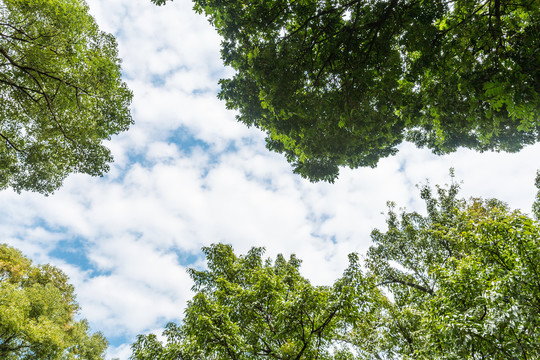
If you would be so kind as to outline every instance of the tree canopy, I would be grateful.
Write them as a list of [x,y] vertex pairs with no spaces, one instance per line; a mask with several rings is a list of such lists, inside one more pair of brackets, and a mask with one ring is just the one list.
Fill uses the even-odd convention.
[[171,359],[222,359],[251,360],[264,358],[275,359],[327,359],[346,358],[349,351],[346,345],[350,337],[348,324],[361,316],[366,324],[375,311],[371,303],[364,300],[376,298],[370,293],[376,288],[356,273],[360,271],[357,256],[351,256],[350,265],[343,278],[330,287],[312,285],[299,274],[300,261],[293,255],[288,261],[280,254],[274,262],[262,259],[263,249],[254,247],[244,256],[236,256],[229,245],[216,244],[203,250],[207,256],[209,270],[204,271],[190,270],[190,274],[195,283],[196,294],[187,307],[182,325],[169,324],[164,334],[167,338],[167,344],[161,344],[154,335],[140,336],[134,345],[132,358],[136,360]]
[[[411,0],[361,1],[357,0],[282,0],[250,1],[194,0],[195,10],[205,14],[223,38],[221,54],[225,64],[237,71],[232,78],[222,79],[220,97],[226,101],[227,108],[239,110],[238,120],[249,126],[255,126],[267,132],[267,148],[284,154],[296,172],[313,181],[335,179],[341,166],[355,167],[376,165],[379,159],[396,153],[398,145],[406,140],[439,154],[449,153],[461,147],[479,150],[515,151],[540,139],[540,0],[450,0],[415,1]],[[167,0],[152,0],[161,6]]]
[[76,172],[99,176],[108,170],[112,157],[109,150],[103,145],[103,141],[128,128],[132,122],[129,107],[132,95],[121,79],[120,62],[114,37],[99,30],[84,0],[2,0],[0,4],[0,189],[11,187],[17,191],[30,190],[48,194],[57,189],[68,174]]
[[361,265],[357,255],[351,253],[349,266],[333,286],[313,286],[299,274],[300,261],[293,255],[288,262],[280,255],[275,262],[261,260],[261,248],[253,248],[246,256],[235,256],[230,246],[216,245],[204,249],[208,260],[208,271],[190,270],[196,294],[189,303],[182,323],[168,325],[164,333],[167,343],[161,343],[154,334],[140,336],[133,347],[133,360],[212,359],[340,359],[540,359],[540,223],[520,211],[510,211],[502,201],[476,199],[464,200],[457,197],[459,185],[453,182],[449,187],[437,187],[436,196],[428,186],[421,188],[421,196],[426,202],[426,216],[416,212],[396,211],[392,202],[387,217],[387,231],[372,231],[373,244]]
[[67,276],[58,268],[48,265],[34,265],[17,250],[4,244],[0,244],[0,358],[7,360],[103,360],[108,341],[99,333],[90,334],[86,320],[76,321],[74,317],[78,311],[78,305],[75,300],[73,286],[69,284]]
[[423,187],[421,194],[427,205],[427,216],[403,211],[398,215],[392,207],[388,214],[388,228],[387,232],[375,231],[371,234],[375,245],[368,251],[366,262],[370,272],[378,278],[380,287],[392,295],[392,301],[385,303],[384,320],[376,331],[382,335],[379,351],[395,358],[439,359],[534,359],[540,357],[540,320],[537,316],[540,306],[540,224],[530,217],[517,211],[510,211],[505,204],[497,200],[473,199],[466,201],[457,198],[458,185],[454,183],[448,189],[437,188],[438,196],[433,198],[431,188]]

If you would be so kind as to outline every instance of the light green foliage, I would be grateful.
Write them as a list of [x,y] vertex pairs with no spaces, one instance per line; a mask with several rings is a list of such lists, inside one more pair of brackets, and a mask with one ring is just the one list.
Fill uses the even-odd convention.
[[438,188],[438,198],[433,197],[429,188],[422,188],[422,196],[427,204],[428,216],[404,212],[399,216],[391,209],[388,216],[388,232],[374,231],[372,236],[375,244],[368,252],[367,265],[380,279],[379,284],[388,290],[392,301],[387,302],[386,319],[378,331],[385,336],[379,344],[381,352],[397,359],[530,359],[540,358],[540,287],[540,227],[538,223],[520,212],[510,212],[505,204],[495,200],[472,199],[468,202],[456,199],[458,184],[452,184],[448,189]]
[[108,164],[112,159],[110,152],[102,143],[113,135],[128,128],[132,122],[128,107],[131,101],[132,95],[120,78],[120,62],[114,37],[99,30],[94,20],[88,13],[88,8],[84,0],[1,0],[0,5],[0,189],[11,187],[17,191],[30,190],[48,194],[58,188],[69,173],[78,172],[99,176],[108,170]]
[[540,223],[517,211],[510,211],[505,204],[497,200],[472,199],[468,201],[457,198],[459,185],[453,182],[448,188],[438,187],[436,197],[427,185],[420,190],[427,207],[427,215],[404,211],[397,213],[391,203],[387,219],[388,229],[384,232],[376,230],[372,233],[373,245],[367,253],[364,264],[368,271],[362,274],[356,254],[350,255],[350,265],[332,287],[314,287],[298,273],[300,261],[293,256],[287,261],[279,255],[274,263],[262,260],[262,248],[253,248],[247,255],[237,257],[228,245],[215,245],[204,249],[208,259],[208,271],[190,270],[196,293],[186,310],[184,322],[179,325],[169,324],[164,334],[167,343],[163,344],[154,335],[140,336],[133,346],[133,360],[272,359],[400,359],[540,359]]
[[[194,0],[195,10],[205,14],[223,38],[221,55],[225,63],[237,71],[233,78],[221,80],[222,89],[220,95],[229,108],[239,110],[238,120],[249,126],[255,126],[267,132],[267,148],[284,154],[297,173],[314,181],[322,180],[333,181],[338,173],[338,166],[375,166],[379,159],[395,153],[397,145],[407,140],[440,154],[455,151],[459,146],[480,150],[516,151],[539,140],[540,128],[540,0],[499,1],[431,0],[426,1],[406,0],[367,1],[353,0],[277,0],[253,1]],[[161,6],[166,0],[152,0]]]
[[353,356],[348,346],[352,340],[351,331],[358,334],[368,331],[365,325],[375,320],[376,313],[371,301],[376,298],[376,290],[370,281],[362,277],[356,257],[351,255],[349,267],[342,278],[331,287],[313,286],[299,274],[300,261],[294,255],[287,261],[280,254],[274,262],[262,258],[263,252],[262,248],[253,248],[244,256],[236,256],[229,245],[213,245],[203,250],[207,256],[209,271],[189,270],[194,282],[195,297],[188,304],[183,323],[179,325],[170,324],[164,334],[168,342],[164,345],[158,342],[154,335],[140,336],[134,345],[132,358],[138,360],[163,359],[233,359],[242,360],[267,358],[272,359],[347,359]]
[[49,265],[35,266],[17,250],[2,244],[0,248],[0,358],[6,360],[102,360],[108,343],[100,333],[90,334],[87,322],[73,320],[79,308],[74,297],[73,286],[68,283],[67,277],[61,270]]

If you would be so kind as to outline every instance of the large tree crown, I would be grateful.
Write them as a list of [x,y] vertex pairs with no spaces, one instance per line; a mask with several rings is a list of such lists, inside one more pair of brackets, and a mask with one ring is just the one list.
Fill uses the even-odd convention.
[[400,143],[407,140],[442,155],[463,146],[478,150],[516,151],[539,140],[540,94],[540,39],[540,4],[538,0],[448,1],[389,0],[385,1],[307,0],[237,1],[195,0],[195,10],[205,14],[223,38],[222,55],[225,64],[237,70],[232,78],[221,80],[222,89],[220,95],[229,108],[239,110],[238,120],[250,126],[255,126],[266,132],[268,149],[283,153],[298,173],[314,181],[322,180],[333,181],[337,175],[339,166],[375,166],[380,158],[395,154]]
[[108,170],[112,157],[110,151],[102,143],[113,135],[125,130],[132,124],[129,106],[133,95],[122,80],[116,42],[112,35],[100,31],[83,0],[33,0],[29,1],[5,0],[0,3],[0,189],[10,187],[17,191],[30,190],[48,194],[57,189],[68,174],[78,172],[99,176]]

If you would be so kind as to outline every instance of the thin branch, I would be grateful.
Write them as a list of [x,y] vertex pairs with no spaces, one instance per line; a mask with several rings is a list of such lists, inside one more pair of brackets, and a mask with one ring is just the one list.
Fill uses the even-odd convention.
[[0,47],[0,52],[10,63],[23,71],[31,77],[40,89],[42,94],[45,99],[50,113],[53,119],[62,133],[65,139],[66,139],[73,143],[74,141],[69,137],[57,118],[52,106],[50,99],[46,92],[43,88],[40,81],[29,71],[31,70],[48,77],[53,78],[64,83],[67,83],[61,79],[45,73],[41,71],[35,70],[29,67],[19,65],[15,60],[11,58],[4,49]]
[[91,95],[88,91],[81,87],[63,79],[51,74],[29,66],[20,64],[7,53],[4,49],[0,47],[0,53],[8,60],[10,64],[23,71],[35,79],[35,77],[28,71],[32,71],[38,74],[60,82],[66,84],[66,85],[79,90],[86,94]]
[[393,278],[386,281],[377,284],[377,286],[392,284],[397,283],[407,286],[412,287],[419,290],[429,294],[431,295],[435,295],[434,291],[433,290],[414,283],[402,280],[395,278]]
[[35,102],[37,103],[40,102],[29,93],[29,92],[33,92],[38,94],[43,95],[40,91],[35,89],[20,85],[10,81],[10,80],[0,78],[0,83],[3,83],[12,87],[22,92],[30,98]]
[[23,150],[18,148],[13,142],[11,142],[9,138],[4,135],[5,134],[0,133],[0,137],[2,137],[11,147],[17,151],[26,155],[27,155],[27,152]]

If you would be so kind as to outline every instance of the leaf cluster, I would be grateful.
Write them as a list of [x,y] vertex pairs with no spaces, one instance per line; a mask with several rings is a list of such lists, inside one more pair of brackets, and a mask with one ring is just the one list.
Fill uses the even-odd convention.
[[85,320],[76,321],[75,317],[79,309],[75,299],[73,286],[69,284],[67,276],[58,268],[48,265],[35,266],[17,250],[4,244],[0,244],[0,358],[7,360],[39,360],[44,359],[57,360],[103,360],[107,342],[101,333],[90,334],[88,324]]
[[84,0],[5,0],[0,3],[0,189],[10,187],[17,191],[30,190],[48,194],[57,189],[68,174],[78,172],[99,176],[108,170],[112,157],[109,150],[103,145],[103,141],[128,128],[133,123],[128,106],[133,96],[122,81],[116,42],[113,36],[99,30]]
[[[195,283],[196,294],[189,303],[181,327],[170,323],[165,334],[168,338],[166,346],[155,342],[155,335],[141,336],[133,346],[133,359],[148,360],[157,353],[168,355],[156,358],[168,359],[176,348],[181,359],[235,359],[250,360],[263,358],[282,359],[341,359],[350,353],[349,345],[351,337],[346,327],[362,318],[365,323],[375,319],[375,308],[361,299],[377,297],[367,295],[376,290],[371,282],[361,277],[356,256],[352,256],[346,275],[332,286],[313,286],[299,274],[300,261],[292,255],[288,261],[280,254],[273,263],[270,259],[263,260],[263,248],[253,248],[244,256],[236,256],[229,245],[217,244],[203,249],[208,258],[208,270],[201,271],[192,269],[190,273]],[[149,348],[158,350],[149,355]]]
[[[194,0],[195,11],[205,14],[223,38],[221,52],[224,63],[237,71],[232,78],[222,79],[220,96],[228,107],[239,111],[238,120],[249,126],[255,126],[267,132],[267,148],[284,154],[296,172],[313,181],[333,181],[338,175],[339,167],[375,166],[379,159],[396,153],[398,145],[406,140],[441,155],[463,147],[479,150],[517,151],[525,145],[538,141],[540,132],[540,66],[539,49],[540,2],[536,0],[503,1],[499,0],[435,0],[425,1],[403,0],[368,1],[350,0],[256,0],[250,1]],[[165,1],[155,0],[162,5]]]
[[468,201],[458,198],[459,185],[453,181],[449,186],[432,188],[423,185],[419,193],[426,203],[426,214],[396,210],[390,202],[386,231],[374,230],[372,234],[373,245],[369,250],[363,263],[363,272],[357,254],[349,255],[349,265],[333,286],[313,286],[299,274],[300,260],[293,256],[287,261],[281,254],[273,261],[263,259],[263,248],[252,248],[246,255],[236,256],[229,245],[217,244],[203,249],[208,259],[208,270],[189,270],[194,283],[195,296],[188,304],[182,324],[169,324],[164,334],[167,341],[162,344],[154,335],[140,336],[134,345],[132,360],[264,359],[521,359],[540,358],[540,223],[519,211],[510,211],[505,204],[497,200],[472,199]]
[[387,304],[386,323],[378,331],[385,336],[380,351],[389,354],[389,358],[442,359],[532,359],[540,356],[540,339],[538,313],[540,309],[540,227],[537,221],[517,211],[511,212],[505,204],[497,200],[472,199],[467,202],[456,198],[459,185],[454,183],[447,189],[438,188],[438,198],[434,198],[429,187],[422,188],[422,196],[427,204],[428,216],[404,212],[399,215],[391,208],[388,215],[388,228],[387,232],[373,231],[372,238],[375,244],[367,253],[367,266],[379,279],[379,286],[383,286],[391,295],[392,301]]

